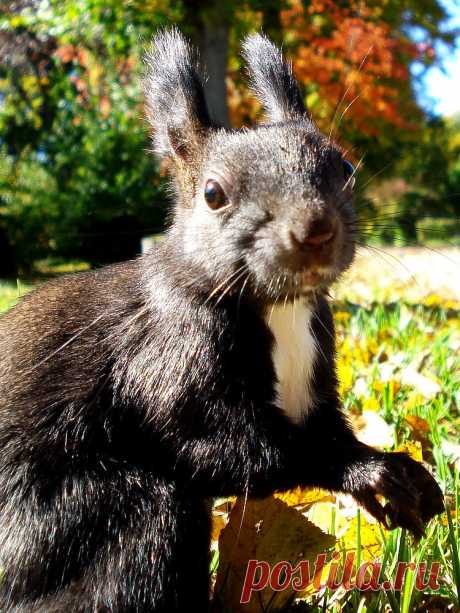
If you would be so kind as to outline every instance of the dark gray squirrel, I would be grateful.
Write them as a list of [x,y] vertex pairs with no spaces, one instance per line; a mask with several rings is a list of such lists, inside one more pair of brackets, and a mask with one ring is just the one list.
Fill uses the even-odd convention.
[[[420,538],[427,521],[444,509],[441,490],[427,470],[404,453],[384,453],[359,442],[341,411],[336,379],[334,328],[326,290],[352,262],[355,249],[355,216],[352,206],[354,170],[332,141],[320,133],[307,111],[290,67],[269,39],[257,33],[246,38],[243,47],[254,90],[266,109],[268,122],[248,129],[225,129],[214,124],[206,107],[196,54],[176,29],[158,32],[147,55],[144,88],[156,154],[168,162],[176,195],[171,225],[160,245],[138,259],[48,282],[25,297],[0,319],[0,605],[2,612],[173,612],[209,609],[210,497],[235,495],[264,496],[296,486],[316,486],[352,495],[370,514],[389,527],[403,526]],[[384,507],[375,496],[385,496]]]

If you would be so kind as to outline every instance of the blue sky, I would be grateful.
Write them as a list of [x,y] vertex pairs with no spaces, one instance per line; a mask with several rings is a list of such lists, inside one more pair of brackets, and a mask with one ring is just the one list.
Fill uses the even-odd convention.
[[[449,116],[455,114],[460,113],[460,38],[457,42],[457,48],[453,50],[443,48],[437,49],[442,59],[442,65],[443,69],[437,68],[429,69],[423,79],[422,83],[421,98],[423,106],[428,110],[443,115]],[[460,29],[460,2],[457,0],[444,0],[443,4],[446,8],[451,16],[449,21],[449,25]]]

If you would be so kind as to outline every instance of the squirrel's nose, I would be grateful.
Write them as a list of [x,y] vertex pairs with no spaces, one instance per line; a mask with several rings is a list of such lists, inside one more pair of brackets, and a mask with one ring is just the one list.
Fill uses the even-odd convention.
[[336,231],[336,224],[334,218],[330,216],[318,218],[313,220],[306,226],[302,232],[297,233],[291,229],[290,234],[290,238],[295,247],[302,248],[312,249],[319,247],[332,240]]

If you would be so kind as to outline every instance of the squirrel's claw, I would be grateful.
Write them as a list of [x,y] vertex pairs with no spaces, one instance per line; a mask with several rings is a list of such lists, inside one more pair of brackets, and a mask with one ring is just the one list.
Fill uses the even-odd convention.
[[[398,527],[406,528],[418,539],[424,535],[425,524],[433,517],[444,510],[443,494],[435,480],[422,464],[418,463],[404,453],[388,453],[378,460],[371,461],[368,484],[362,487],[354,495],[357,501],[373,516],[380,522],[390,529]],[[383,507],[376,499],[377,495],[383,496],[387,502]]]

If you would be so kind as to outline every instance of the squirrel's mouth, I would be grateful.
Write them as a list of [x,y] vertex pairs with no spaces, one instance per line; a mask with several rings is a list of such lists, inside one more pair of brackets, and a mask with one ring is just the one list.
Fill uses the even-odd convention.
[[286,276],[281,287],[278,287],[277,291],[270,291],[269,301],[274,302],[291,301],[303,297],[311,296],[316,293],[326,291],[337,278],[337,273],[331,268],[326,268],[316,269],[312,268],[297,272]]
[[325,274],[317,270],[308,270],[299,274],[301,284],[305,287],[315,287],[321,285],[325,280]]
[[294,284],[294,288],[289,293],[290,295],[299,296],[309,295],[316,292],[320,292],[328,289],[335,279],[335,277],[330,274],[324,274],[317,272],[310,272],[302,274],[302,282]]
[[310,267],[295,272],[286,270],[282,272],[269,275],[263,279],[252,272],[245,270],[245,274],[236,275],[236,282],[220,283],[210,292],[208,299],[215,297],[217,303],[226,297],[238,297],[239,303],[249,295],[253,295],[257,301],[261,301],[266,304],[287,303],[302,298],[314,297],[315,294],[326,292],[332,283],[336,280],[340,273],[334,267]]

